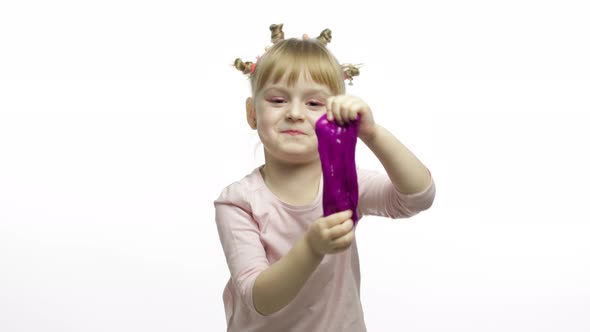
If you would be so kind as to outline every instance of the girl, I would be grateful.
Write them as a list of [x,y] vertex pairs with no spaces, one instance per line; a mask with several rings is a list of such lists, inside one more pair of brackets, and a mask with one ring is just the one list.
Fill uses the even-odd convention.
[[228,331],[286,331],[357,332],[366,330],[360,298],[360,278],[359,261],[350,209],[323,217],[322,204],[323,182],[315,128],[316,121],[327,112],[329,120],[344,125],[360,115],[358,136],[380,160],[387,174],[357,168],[359,194],[357,216],[372,215],[393,218],[406,218],[430,207],[435,195],[435,187],[429,171],[415,156],[386,129],[375,122],[370,107],[360,98],[345,95],[344,78],[351,80],[358,69],[340,65],[325,45],[332,39],[328,29],[315,39],[284,39],[280,25],[271,25],[273,44],[256,63],[234,62],[237,68],[251,77],[252,96],[245,101],[248,126],[257,131],[264,148],[265,163],[240,180],[226,187],[214,202],[218,231],[231,276],[223,292]]

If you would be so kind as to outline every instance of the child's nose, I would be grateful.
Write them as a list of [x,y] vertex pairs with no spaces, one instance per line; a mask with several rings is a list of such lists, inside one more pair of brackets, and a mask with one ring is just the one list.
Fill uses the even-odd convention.
[[287,113],[287,115],[289,119],[296,120],[303,119],[305,118],[304,113],[303,106],[298,104],[299,103],[294,103],[288,108]]

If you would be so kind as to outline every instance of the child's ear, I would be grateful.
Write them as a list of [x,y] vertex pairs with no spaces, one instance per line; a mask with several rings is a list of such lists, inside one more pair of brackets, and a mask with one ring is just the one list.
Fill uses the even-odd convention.
[[253,99],[249,96],[246,101],[246,103],[247,119],[248,123],[252,129],[256,129],[257,127],[256,116],[256,112]]

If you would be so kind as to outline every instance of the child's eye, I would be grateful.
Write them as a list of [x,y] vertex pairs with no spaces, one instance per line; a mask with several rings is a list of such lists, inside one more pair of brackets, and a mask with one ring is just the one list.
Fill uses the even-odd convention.
[[286,101],[282,98],[271,98],[270,101],[272,103],[276,103],[281,104],[279,103],[283,103]]
[[313,107],[321,107],[325,105],[325,104],[319,101],[313,100],[311,101],[309,101],[308,104],[309,105]]

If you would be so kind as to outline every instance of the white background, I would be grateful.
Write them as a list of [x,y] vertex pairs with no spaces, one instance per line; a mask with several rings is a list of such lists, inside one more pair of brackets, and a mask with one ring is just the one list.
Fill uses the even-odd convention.
[[[256,133],[246,125],[244,103],[249,91],[247,79],[230,66],[236,56],[253,61],[270,43],[269,24],[284,23],[285,37],[315,36],[327,26],[334,31],[330,48],[341,62],[364,63],[360,75],[348,92],[367,100],[378,123],[389,129],[430,168],[437,184],[437,196],[432,208],[407,221],[365,217],[357,230],[362,269],[362,296],[368,331],[590,331],[590,214],[587,209],[589,180],[590,42],[590,14],[585,1],[338,1],[239,1],[117,1],[3,1],[0,5],[0,331],[225,331],[225,319],[221,294],[229,274],[216,230],[213,201],[225,186],[243,177],[264,162]],[[359,167],[382,170],[380,163],[361,142],[356,152]]]

